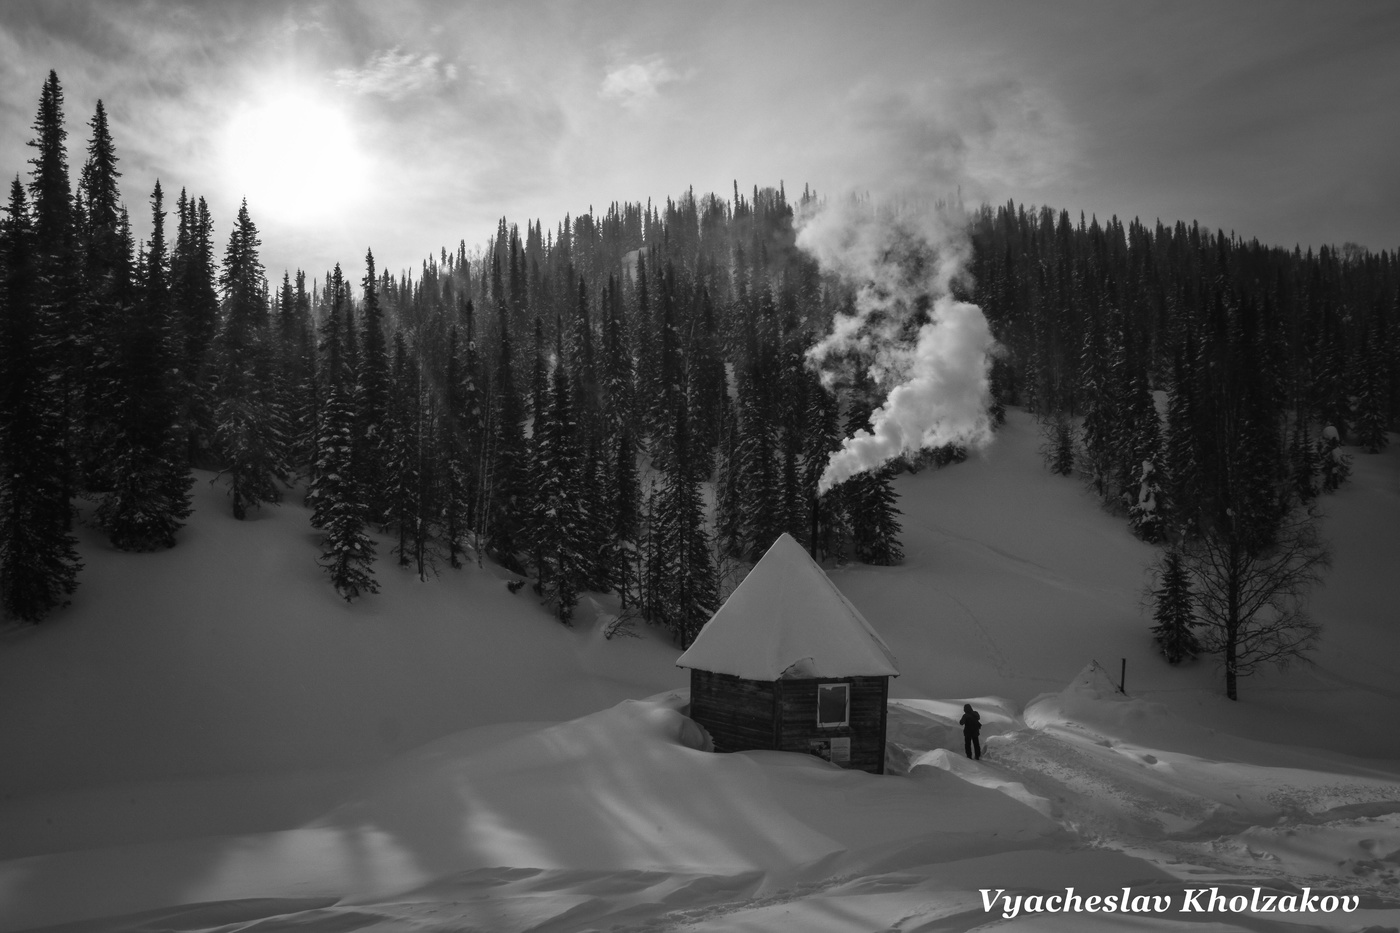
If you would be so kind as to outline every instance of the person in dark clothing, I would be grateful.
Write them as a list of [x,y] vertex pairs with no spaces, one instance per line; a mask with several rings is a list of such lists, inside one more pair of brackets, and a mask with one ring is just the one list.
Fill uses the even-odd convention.
[[964,713],[958,723],[963,726],[965,749],[967,757],[979,760],[981,756],[980,737],[980,714],[973,709],[970,704],[964,704]]

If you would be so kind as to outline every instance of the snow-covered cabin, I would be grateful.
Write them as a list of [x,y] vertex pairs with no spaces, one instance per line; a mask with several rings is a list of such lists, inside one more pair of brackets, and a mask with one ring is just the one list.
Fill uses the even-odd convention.
[[883,773],[889,679],[899,673],[891,651],[862,615],[791,535],[784,534],[776,541],[700,632],[676,664],[691,671],[690,716],[708,730],[718,751],[769,749],[813,753],[848,768]]

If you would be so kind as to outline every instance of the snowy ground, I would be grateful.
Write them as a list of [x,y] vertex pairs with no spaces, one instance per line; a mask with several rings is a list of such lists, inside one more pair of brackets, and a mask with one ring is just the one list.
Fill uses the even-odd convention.
[[[1400,631],[1389,587],[1400,546],[1400,452],[1356,457],[1354,485],[1324,501],[1336,564],[1313,609],[1327,627],[1315,665],[1243,680],[1239,704],[1224,700],[1211,663],[1175,670],[1153,656],[1139,599],[1150,552],[1076,486],[1039,468],[1034,424],[1017,412],[993,448],[963,465],[900,479],[907,561],[897,568],[843,567],[830,575],[894,649],[904,674],[893,683],[888,775],[845,772],[814,758],[776,753],[711,754],[683,712],[686,680],[665,638],[603,639],[608,601],[595,601],[572,631],[556,624],[492,566],[447,570],[426,584],[380,560],[381,594],[347,607],[322,579],[304,509],[290,503],[242,524],[230,519],[220,486],[200,482],[197,516],[172,553],[121,555],[85,534],[83,583],[73,606],[42,627],[0,634],[0,932],[58,925],[70,931],[747,930],[966,930],[989,924],[1028,930],[1347,930],[1400,928]],[[1179,913],[1184,890],[1206,887],[1230,896],[1322,894],[1360,898],[1353,913]],[[983,895],[1060,895],[1171,895],[1165,913],[1005,913],[1008,899],[986,908]],[[984,761],[967,761],[955,722],[967,698],[984,712]],[[1128,697],[1112,689],[1126,657]]]

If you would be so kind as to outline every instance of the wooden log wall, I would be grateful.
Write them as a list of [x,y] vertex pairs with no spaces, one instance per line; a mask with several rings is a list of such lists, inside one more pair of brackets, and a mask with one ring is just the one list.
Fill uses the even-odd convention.
[[[782,726],[777,748],[788,751],[809,752],[812,742],[837,738],[850,738],[850,759],[846,767],[878,774],[884,771],[885,737],[888,688],[888,677],[850,677],[845,678],[795,679],[778,681]],[[825,727],[817,725],[818,684],[846,683],[850,685],[849,718],[847,726]]]
[[691,702],[690,717],[706,729],[714,742],[716,751],[724,752],[751,749],[777,749],[775,714],[775,683],[748,680],[729,675],[697,670],[691,670]]
[[[845,767],[881,774],[884,769],[888,677],[859,677],[780,680],[776,682],[754,681],[706,671],[691,670],[691,718],[708,730],[719,752],[769,748],[810,754],[813,742],[847,737],[850,741],[850,759]],[[846,683],[850,685],[849,721],[845,726],[823,727],[817,725],[818,684]]]

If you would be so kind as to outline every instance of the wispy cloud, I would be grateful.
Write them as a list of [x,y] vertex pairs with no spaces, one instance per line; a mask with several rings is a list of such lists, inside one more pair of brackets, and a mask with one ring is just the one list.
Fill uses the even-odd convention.
[[629,108],[639,107],[658,97],[661,88],[665,85],[682,81],[686,76],[675,70],[661,56],[652,56],[645,59],[617,66],[607,73],[602,83],[599,93],[602,98],[618,102]]
[[405,52],[396,47],[374,54],[363,68],[338,68],[334,73],[336,84],[358,94],[383,97],[391,101],[398,101],[416,96],[436,93],[458,80],[458,68],[454,63],[446,62],[436,53],[419,53]]

